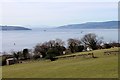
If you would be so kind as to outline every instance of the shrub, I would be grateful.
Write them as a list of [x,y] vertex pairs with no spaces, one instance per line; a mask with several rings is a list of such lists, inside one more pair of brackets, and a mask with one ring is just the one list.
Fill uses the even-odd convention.
[[6,60],[7,58],[6,57],[2,57],[2,66],[6,65]]
[[24,60],[29,59],[29,50],[27,49],[23,49],[23,54]]
[[78,52],[82,52],[84,48],[84,46],[82,45],[80,46],[78,46]]
[[53,61],[57,58],[54,57],[58,55],[58,50],[56,48],[52,48],[48,50],[47,53],[46,59],[51,59],[49,60]]
[[104,48],[106,48],[107,49],[113,47],[109,44],[104,44]]
[[33,55],[33,59],[35,59],[35,60],[41,57],[38,55]]
[[120,43],[113,42],[109,44],[112,46],[113,47],[120,47]]

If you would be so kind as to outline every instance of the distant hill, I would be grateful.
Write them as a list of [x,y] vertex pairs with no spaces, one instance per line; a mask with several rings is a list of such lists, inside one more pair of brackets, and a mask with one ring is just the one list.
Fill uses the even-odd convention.
[[118,27],[118,21],[109,21],[105,22],[89,22],[81,24],[70,24],[57,27],[57,28],[64,29],[117,29]]
[[0,26],[0,30],[31,30],[31,29],[19,26]]

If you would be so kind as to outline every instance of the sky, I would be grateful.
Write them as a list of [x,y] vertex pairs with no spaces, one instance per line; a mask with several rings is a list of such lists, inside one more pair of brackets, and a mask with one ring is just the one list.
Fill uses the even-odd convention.
[[3,0],[0,4],[1,4],[0,7],[0,25],[11,25],[24,26],[29,28],[40,27],[56,27],[69,24],[78,24],[88,22],[97,22],[110,21],[114,20],[114,21],[118,20],[118,0],[104,0],[104,2],[99,0],[62,0],[61,1],[55,0],[35,0]]

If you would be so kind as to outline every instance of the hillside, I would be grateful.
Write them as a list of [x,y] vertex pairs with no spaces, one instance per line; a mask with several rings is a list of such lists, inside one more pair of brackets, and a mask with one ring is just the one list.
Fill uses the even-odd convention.
[[0,26],[0,30],[31,30],[31,29],[19,26]]
[[[19,64],[12,65],[8,66],[3,66],[2,69],[2,77],[5,78],[118,78],[118,55],[110,54],[112,55],[104,55],[104,51],[118,51],[118,48],[113,48],[109,49],[104,49],[92,51],[89,51],[94,53],[94,55],[98,58],[87,58],[80,56],[66,58],[62,58],[55,61],[43,60],[29,61]],[[76,53],[73,55],[85,54],[90,52],[78,52],[80,53]],[[67,56],[72,55],[74,54],[70,54],[68,55],[64,55],[62,56]]]
[[118,27],[118,21],[109,21],[105,22],[89,22],[81,24],[71,24],[60,26],[57,28],[62,29],[117,29]]

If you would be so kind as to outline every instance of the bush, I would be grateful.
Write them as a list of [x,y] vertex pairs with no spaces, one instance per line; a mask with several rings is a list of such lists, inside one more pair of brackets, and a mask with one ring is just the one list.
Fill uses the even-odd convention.
[[106,48],[107,49],[113,47],[109,44],[104,44],[104,48]]
[[54,57],[58,55],[58,50],[56,48],[52,48],[48,50],[47,53],[46,59],[51,59],[49,60],[53,61],[57,58]]
[[70,49],[66,49],[65,54],[71,54],[72,53]]
[[119,43],[114,42],[109,44],[113,47],[120,47],[120,43]]
[[55,56],[55,55],[51,53],[52,54],[46,54],[48,55],[44,58],[49,59],[56,57]]
[[23,49],[23,54],[24,60],[30,59],[29,58],[29,50],[27,49]]
[[35,59],[35,60],[41,57],[38,55],[33,55],[33,59]]
[[78,46],[78,52],[82,52],[84,48],[84,46],[80,45],[82,46]]
[[84,48],[84,46],[80,45],[78,46],[69,46],[70,49],[72,53],[77,52],[82,52]]
[[52,54],[56,56],[60,55],[59,54],[59,50],[55,47],[51,48],[47,51],[47,54]]
[[46,59],[50,59],[51,61],[55,61],[57,58],[56,59],[54,54],[47,54]]
[[2,66],[6,65],[6,60],[7,58],[6,57],[2,57]]

